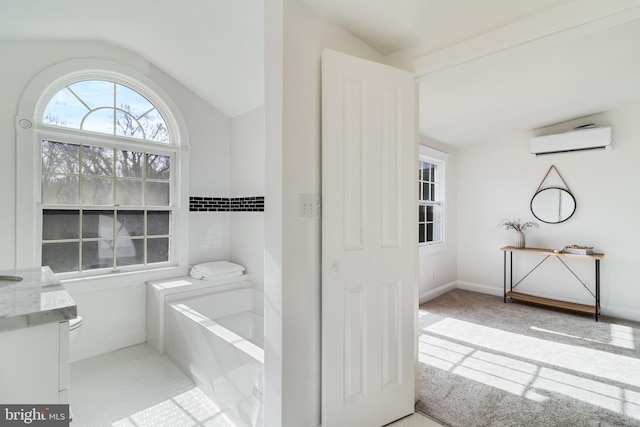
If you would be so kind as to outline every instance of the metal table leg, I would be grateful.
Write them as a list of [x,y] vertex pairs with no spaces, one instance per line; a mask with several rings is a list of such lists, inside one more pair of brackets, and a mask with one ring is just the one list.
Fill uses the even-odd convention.
[[504,251],[503,254],[503,291],[504,303],[506,303],[506,251]]
[[598,317],[599,313],[598,314],[600,303],[600,260],[596,258],[595,263],[595,276],[596,286],[595,309],[595,320],[598,321]]

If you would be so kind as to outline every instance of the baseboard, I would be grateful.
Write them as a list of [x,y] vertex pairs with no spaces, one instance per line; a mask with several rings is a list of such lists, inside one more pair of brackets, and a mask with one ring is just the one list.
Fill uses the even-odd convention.
[[640,313],[636,311],[614,307],[601,307],[601,315],[608,316],[620,319],[624,319],[633,321],[640,322]]
[[421,305],[426,302],[436,298],[448,292],[457,288],[458,282],[454,281],[443,285],[436,287],[438,288],[428,290],[420,294],[419,301]]
[[[96,356],[114,351],[134,345],[142,343],[146,341],[146,331],[131,331],[127,333],[99,340],[92,342],[77,343],[75,348],[72,343],[71,347],[70,362],[74,362]],[[84,338],[88,341],[89,337],[78,335],[77,342]],[[86,330],[79,333],[87,332]]]
[[465,290],[488,294],[495,296],[503,297],[504,291],[502,287],[498,287],[481,284],[463,281],[457,281],[457,288]]
[[[601,315],[622,319],[640,322],[640,312],[618,307],[606,307],[601,305]],[[495,296],[503,297],[503,288],[501,288],[475,283],[462,281],[458,281],[456,288],[466,290],[487,294]],[[535,294],[537,296],[554,299],[558,296],[541,295]],[[570,301],[575,303],[589,304],[589,302],[581,301]],[[421,294],[421,303],[423,303]]]

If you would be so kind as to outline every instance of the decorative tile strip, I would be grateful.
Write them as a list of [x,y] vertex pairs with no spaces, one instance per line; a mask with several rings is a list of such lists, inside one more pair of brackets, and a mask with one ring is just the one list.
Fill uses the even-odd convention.
[[256,197],[222,198],[204,197],[198,197],[192,196],[190,199],[190,211],[231,211],[235,212],[246,211],[246,212],[253,211],[259,212],[264,210],[264,196]]

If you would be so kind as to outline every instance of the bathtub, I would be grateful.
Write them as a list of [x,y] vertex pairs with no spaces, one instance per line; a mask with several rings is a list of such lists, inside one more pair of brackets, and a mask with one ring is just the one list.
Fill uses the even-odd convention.
[[263,292],[246,282],[233,289],[199,291],[195,294],[183,293],[166,296],[164,309],[165,323],[164,351],[167,355],[222,411],[227,417],[239,427],[261,427],[263,423],[264,356]]

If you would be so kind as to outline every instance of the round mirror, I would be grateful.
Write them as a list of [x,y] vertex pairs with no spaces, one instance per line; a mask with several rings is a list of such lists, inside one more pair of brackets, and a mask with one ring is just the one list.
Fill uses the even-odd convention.
[[560,223],[567,220],[574,214],[576,207],[576,201],[572,194],[567,189],[556,187],[549,187],[538,191],[533,197],[531,201],[531,210],[534,216],[540,221],[551,224]]

